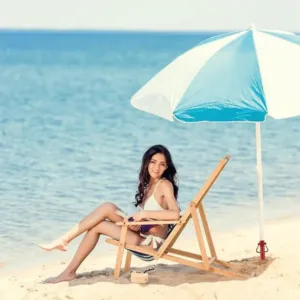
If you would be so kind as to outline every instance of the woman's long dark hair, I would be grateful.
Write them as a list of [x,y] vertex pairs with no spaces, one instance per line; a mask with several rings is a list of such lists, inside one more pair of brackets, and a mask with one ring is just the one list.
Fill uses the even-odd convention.
[[148,171],[148,167],[151,160],[154,155],[158,153],[162,154],[166,157],[167,168],[162,175],[162,177],[170,181],[173,186],[175,199],[177,199],[178,193],[178,185],[177,172],[172,159],[171,155],[169,151],[165,146],[161,145],[154,145],[147,150],[144,154],[142,159],[142,163],[139,175],[139,181],[138,190],[135,196],[135,201],[134,205],[137,206],[141,204],[145,195],[146,188],[149,186],[150,176]]

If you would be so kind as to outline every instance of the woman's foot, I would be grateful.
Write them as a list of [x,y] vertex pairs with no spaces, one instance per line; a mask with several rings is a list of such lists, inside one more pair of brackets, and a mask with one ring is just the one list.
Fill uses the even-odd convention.
[[60,274],[60,275],[56,277],[52,277],[48,278],[43,282],[46,283],[51,283],[53,284],[62,282],[66,281],[70,281],[76,278],[76,273],[74,272],[66,272],[66,271]]
[[40,244],[39,246],[43,249],[47,251],[50,251],[55,249],[58,250],[63,251],[67,251],[68,245],[69,243],[62,240],[56,240],[49,244],[43,245]]

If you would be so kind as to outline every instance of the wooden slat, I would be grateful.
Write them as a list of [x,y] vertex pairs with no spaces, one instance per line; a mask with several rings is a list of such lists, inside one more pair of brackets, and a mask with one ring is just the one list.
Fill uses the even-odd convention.
[[231,264],[225,261],[218,259],[216,259],[215,263],[219,264],[225,267],[230,268],[231,266]]
[[[125,248],[128,249],[143,253],[153,256],[156,254],[156,251],[153,249],[149,247],[143,246],[139,246],[125,243]],[[120,243],[116,240],[108,238],[107,240],[106,238],[106,242],[113,245],[118,246],[119,244]]]
[[221,159],[219,163],[212,173],[211,174],[208,179],[202,187],[201,189],[195,197],[192,202],[194,202],[197,207],[198,203],[202,201],[222,171],[228,162],[230,158],[230,156],[228,155]]
[[214,261],[215,263],[216,258],[217,257],[213,257],[209,259],[209,265],[211,265]]
[[114,274],[114,277],[117,278],[118,278],[120,274],[122,261],[124,250],[125,243],[128,226],[122,226],[121,234],[120,239],[120,240],[118,243],[118,249],[116,263]]
[[229,270],[222,269],[214,267],[211,267],[207,270],[206,269],[202,263],[197,263],[193,262],[183,259],[178,258],[170,255],[165,254],[161,257],[164,259],[175,262],[195,268],[199,270],[203,270],[213,273],[221,275],[232,278],[241,279],[247,279],[250,277],[249,276]]
[[211,267],[208,271],[212,273],[213,273],[225,276],[231,278],[243,279],[247,279],[251,276],[248,276],[244,274],[235,272],[231,270],[224,269],[213,267]]
[[165,221],[150,221],[134,222],[136,221],[128,222],[116,222],[115,224],[120,226],[127,225],[127,226],[132,225],[154,225],[171,224],[180,224],[183,222],[179,220],[172,220],[168,221],[164,220]]
[[[182,256],[195,259],[203,260],[201,255],[173,248],[172,248],[167,252]],[[125,243],[125,247],[128,249],[136,251],[150,255],[155,255],[156,251],[145,247],[146,246],[139,246],[128,244]],[[118,241],[113,239],[108,238],[107,240],[106,238],[106,242],[113,245],[118,246]]]
[[186,223],[185,222],[175,226],[175,227],[169,235],[165,241],[161,246],[158,251],[155,257],[156,260],[160,258],[165,251],[170,247],[172,247],[175,242],[186,225]]
[[205,212],[203,206],[202,202],[200,203],[199,204],[199,211],[203,226],[207,240],[210,251],[210,255],[213,257],[217,257],[215,249],[212,238],[211,234],[207,220]]
[[[174,254],[183,256],[195,259],[202,260],[203,260],[201,255],[185,251],[179,249],[171,248],[168,251],[168,253],[172,253]],[[229,264],[231,263],[226,262],[222,260],[220,260],[216,258],[214,261],[214,263],[218,264],[228,267],[232,266]],[[209,260],[211,260],[214,258],[208,257]]]
[[[167,254],[163,254],[161,258],[164,259],[175,262],[195,268],[201,270],[206,270],[203,264],[194,262],[176,257]],[[236,278],[245,279],[249,278],[249,277],[243,274],[237,273],[229,270],[225,270],[218,268],[210,266],[208,272],[210,272],[218,274],[229,277]],[[147,248],[139,246],[127,244],[124,246],[128,249],[154,256],[157,251],[150,249],[152,248]],[[106,239],[106,242],[113,245],[118,246],[119,244],[117,240],[110,239]]]
[[168,248],[168,253],[172,253],[178,255],[188,257],[193,259],[197,259],[202,261],[202,256],[199,254],[197,254],[181,250],[180,249],[170,248],[169,250]]
[[197,212],[194,203],[191,203],[191,212],[193,220],[197,238],[200,250],[202,257],[203,263],[206,269],[209,269],[209,265],[208,258],[205,247],[204,240],[202,235],[198,217],[197,214]]
[[128,272],[130,269],[131,261],[132,257],[132,253],[128,251],[127,251],[125,264],[124,271],[124,272]]

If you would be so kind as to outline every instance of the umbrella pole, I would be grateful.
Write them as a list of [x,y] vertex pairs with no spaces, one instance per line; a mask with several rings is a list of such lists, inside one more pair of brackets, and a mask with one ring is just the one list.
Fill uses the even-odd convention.
[[259,215],[259,226],[260,240],[258,244],[257,250],[256,251],[261,254],[260,255],[261,260],[265,260],[265,254],[268,250],[266,252],[266,243],[264,240],[264,227],[263,200],[263,184],[262,167],[262,163],[261,152],[262,154],[261,145],[261,132],[260,123],[256,123],[256,145],[257,167],[257,171],[258,189],[258,193]]

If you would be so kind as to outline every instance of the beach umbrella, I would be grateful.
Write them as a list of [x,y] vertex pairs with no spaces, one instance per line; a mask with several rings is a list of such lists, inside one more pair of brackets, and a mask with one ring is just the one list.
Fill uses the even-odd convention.
[[256,128],[256,141],[259,217],[259,226],[260,240],[257,247],[261,259],[265,259],[266,246],[263,223],[263,192],[260,123],[264,121],[267,115],[275,119],[282,119],[300,115],[300,39],[297,35],[282,31],[259,30],[252,26],[248,30],[227,33],[215,36],[205,40],[181,55],[164,68],[134,94],[130,103],[136,108],[169,120],[190,123],[205,122],[255,122]]

